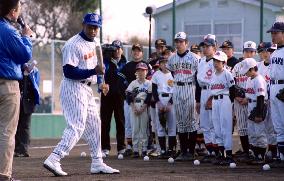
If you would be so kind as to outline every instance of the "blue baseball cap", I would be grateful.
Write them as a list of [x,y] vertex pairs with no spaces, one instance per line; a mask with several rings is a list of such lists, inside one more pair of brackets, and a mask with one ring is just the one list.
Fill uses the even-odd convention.
[[85,24],[92,25],[100,27],[102,26],[102,21],[101,16],[95,13],[88,13],[84,16],[83,23]]
[[284,32],[284,22],[275,22],[269,30],[267,30],[267,33],[274,32]]
[[123,43],[122,42],[118,40],[114,40],[112,43],[112,47],[113,46],[117,48],[123,48]]

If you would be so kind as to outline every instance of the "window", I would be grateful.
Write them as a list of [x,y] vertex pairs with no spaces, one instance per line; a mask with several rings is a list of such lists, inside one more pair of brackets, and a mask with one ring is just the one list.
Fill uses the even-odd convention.
[[[226,40],[228,40],[232,41],[235,47],[235,51],[242,51],[242,23],[240,22],[214,22],[211,24],[212,23],[202,24],[185,24],[184,29],[185,32],[187,33],[190,44],[195,43],[193,44],[198,44],[202,41],[204,36],[211,33],[216,35],[216,38],[219,45]],[[212,32],[211,30],[212,27]]]
[[227,7],[228,5],[228,1],[226,0],[220,0],[217,2],[217,6],[220,7]]
[[199,7],[202,8],[209,7],[209,1],[202,1],[199,3]]

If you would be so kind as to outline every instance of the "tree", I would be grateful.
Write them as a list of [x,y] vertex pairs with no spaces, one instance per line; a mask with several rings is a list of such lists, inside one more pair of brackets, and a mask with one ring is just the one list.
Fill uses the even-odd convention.
[[72,36],[76,33],[80,31],[82,19],[83,15],[87,12],[93,12],[98,6],[98,1],[96,0],[43,0],[27,0],[23,2],[23,7],[26,11],[23,12],[24,19],[31,27],[36,34],[38,39],[42,39],[44,43],[49,39],[57,39],[66,40]]

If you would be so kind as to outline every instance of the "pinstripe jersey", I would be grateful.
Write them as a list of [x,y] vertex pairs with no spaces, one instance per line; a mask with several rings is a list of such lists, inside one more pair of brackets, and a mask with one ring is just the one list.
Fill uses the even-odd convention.
[[194,79],[197,68],[198,60],[194,55],[193,53],[189,52],[185,55],[186,56],[181,57],[176,54],[174,54],[168,58],[167,68],[171,71],[174,72],[174,81],[177,82],[194,82],[195,78]]
[[[63,54],[63,66],[67,64],[77,67],[81,69],[93,69],[97,65],[96,46],[100,46],[100,44],[97,38],[95,38],[93,42],[90,42],[85,40],[78,34],[77,34],[67,41],[64,46],[62,50]],[[94,84],[96,83],[97,79],[96,75],[94,75],[90,77],[85,80]],[[63,78],[67,79],[66,77]]]
[[246,89],[246,84],[248,77],[245,75],[240,74],[240,70],[241,70],[243,66],[243,62],[240,62],[236,64],[232,71],[232,74],[235,79],[235,84],[241,87],[242,88]]
[[140,83],[137,79],[133,81],[132,81],[128,87],[126,91],[132,93],[136,95],[135,98],[136,99],[143,100],[144,102],[146,98],[148,93],[152,93],[152,85],[151,81],[150,81],[146,79],[144,83]]
[[199,62],[198,65],[197,79],[200,86],[209,86],[212,79],[213,73],[214,75],[215,69],[213,63],[213,59],[210,59],[207,63],[206,58],[207,57],[202,57]]

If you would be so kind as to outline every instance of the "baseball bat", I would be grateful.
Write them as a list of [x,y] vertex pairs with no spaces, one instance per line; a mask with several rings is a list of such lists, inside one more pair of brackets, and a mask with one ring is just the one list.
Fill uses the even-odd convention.
[[[96,46],[96,52],[99,66],[100,66],[104,73],[104,71],[103,56],[101,46]],[[107,89],[106,87],[107,85],[105,84],[104,75],[102,75],[102,91],[105,96],[107,94],[106,89]]]

